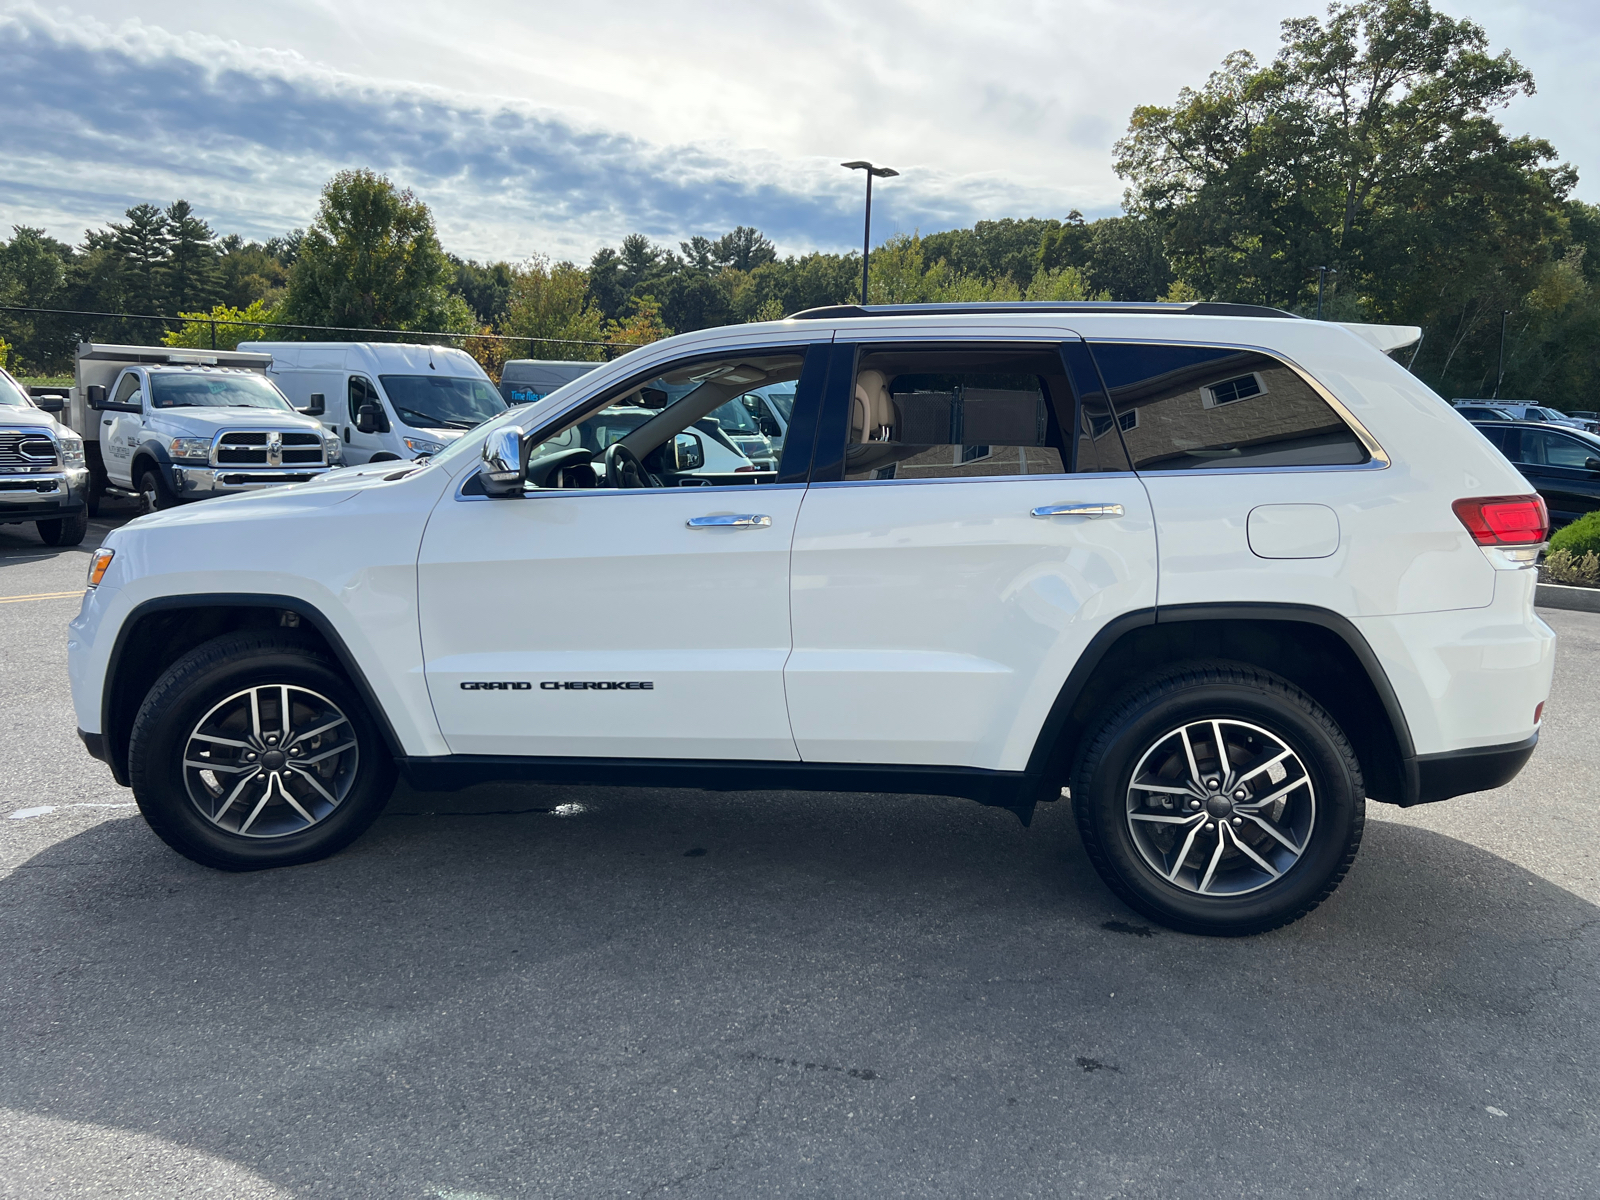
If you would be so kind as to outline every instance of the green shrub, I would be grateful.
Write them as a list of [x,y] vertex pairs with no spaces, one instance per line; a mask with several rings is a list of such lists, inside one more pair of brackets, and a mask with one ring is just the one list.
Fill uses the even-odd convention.
[[1600,553],[1600,510],[1589,513],[1555,533],[1550,542],[1551,551],[1564,550],[1577,557],[1591,552]]

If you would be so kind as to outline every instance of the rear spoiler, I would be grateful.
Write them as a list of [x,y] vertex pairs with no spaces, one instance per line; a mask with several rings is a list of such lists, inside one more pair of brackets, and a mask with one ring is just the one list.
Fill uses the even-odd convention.
[[1423,332],[1422,327],[1341,322],[1342,327],[1357,335],[1381,351],[1387,353],[1413,345],[1422,340]]

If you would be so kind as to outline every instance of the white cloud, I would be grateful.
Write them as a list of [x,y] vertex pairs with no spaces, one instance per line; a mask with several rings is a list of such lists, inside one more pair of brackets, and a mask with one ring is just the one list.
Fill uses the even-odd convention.
[[[482,0],[468,8],[363,0],[176,7],[147,0],[79,0],[68,13],[17,7],[0,29],[0,149],[8,158],[0,190],[0,220],[48,223],[66,237],[140,199],[189,198],[220,227],[262,235],[306,223],[323,179],[341,165],[386,169],[432,204],[448,247],[495,258],[542,250],[578,258],[636,228],[664,240],[756,223],[788,249],[847,248],[858,240],[860,179],[837,168],[841,158],[870,157],[904,173],[876,192],[875,231],[943,228],[985,217],[1115,212],[1123,187],[1111,168],[1111,146],[1135,104],[1168,102],[1184,84],[1198,84],[1232,48],[1272,55],[1281,17],[1320,10],[1320,1],[1287,6],[1228,0],[1201,7],[1162,0],[958,4],[932,0],[747,5],[614,0],[604,6]],[[1547,136],[1581,169],[1597,148],[1587,93],[1600,18],[1573,0],[1540,6],[1488,0],[1471,14],[1536,71],[1541,94],[1512,106],[1506,124]]]

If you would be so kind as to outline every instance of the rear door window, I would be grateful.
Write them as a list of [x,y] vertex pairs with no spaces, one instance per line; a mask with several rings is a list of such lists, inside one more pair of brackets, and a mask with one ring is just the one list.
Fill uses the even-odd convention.
[[1099,342],[1091,344],[1092,355],[1109,391],[1110,405],[1135,469],[1140,472],[1360,465],[1370,458],[1359,437],[1307,379],[1283,361],[1255,351],[1201,346]]
[[846,436],[844,479],[853,481],[914,480],[1063,474],[1068,460],[1062,420],[1071,426],[1072,400],[1061,356],[1056,347],[1020,348],[977,346],[864,347],[856,362]]

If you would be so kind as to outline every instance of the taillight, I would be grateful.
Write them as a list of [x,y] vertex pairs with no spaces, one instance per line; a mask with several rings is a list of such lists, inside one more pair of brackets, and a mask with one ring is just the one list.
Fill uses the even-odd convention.
[[1461,499],[1454,502],[1453,509],[1479,546],[1525,546],[1538,544],[1547,540],[1549,525],[1548,511],[1542,497],[1536,494],[1524,496],[1501,496]]
[[745,465],[737,466],[735,469],[735,473],[754,472],[759,469],[753,464],[747,464]]

